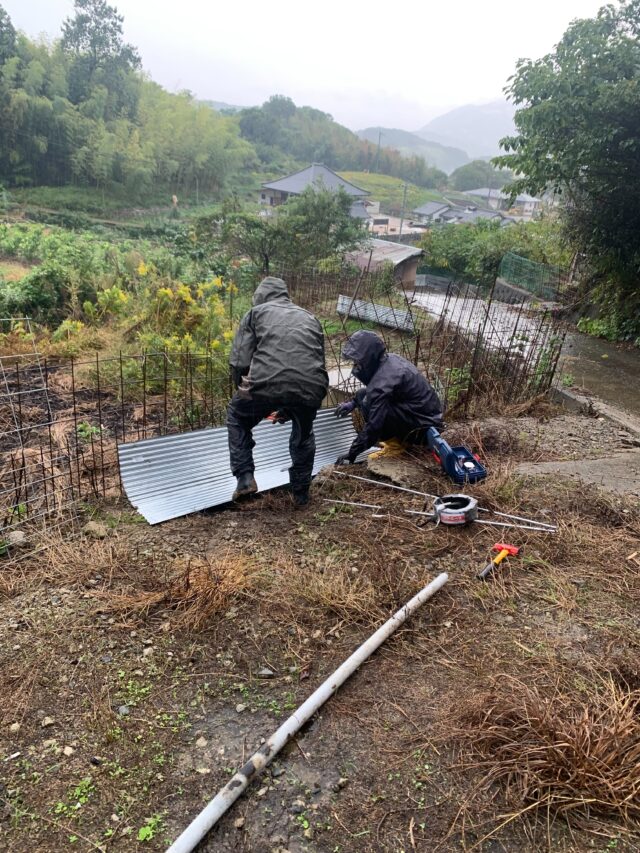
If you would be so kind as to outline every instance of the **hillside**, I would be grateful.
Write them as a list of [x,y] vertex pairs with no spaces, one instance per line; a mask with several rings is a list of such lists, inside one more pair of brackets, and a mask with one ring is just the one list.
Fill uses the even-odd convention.
[[409,156],[420,156],[430,165],[436,167],[449,174],[457,168],[469,162],[470,158],[464,150],[439,143],[435,141],[428,141],[411,132],[394,128],[370,127],[356,132],[361,139],[377,144],[380,132],[382,133],[381,139],[383,146],[394,148]]
[[339,124],[328,114],[308,106],[298,107],[289,97],[274,95],[259,107],[246,108],[239,113],[237,121],[241,136],[253,146],[264,169],[282,174],[307,165],[312,162],[320,162],[335,170],[379,171],[427,188],[434,188],[446,182],[446,175],[442,170],[429,166],[424,158],[414,153],[404,155],[394,148],[383,146],[378,150],[377,144],[361,138],[344,126]]
[[248,108],[246,106],[241,106],[213,100],[198,100],[198,103],[207,106],[217,112],[232,113],[236,113]]
[[[338,174],[345,179],[368,191],[372,200],[379,201],[384,208],[401,209],[402,205],[404,181],[400,179],[380,174],[351,171],[342,171]],[[406,211],[410,211],[428,201],[439,201],[444,198],[439,192],[419,187],[411,183],[407,183]]]
[[472,158],[489,157],[499,154],[499,139],[514,132],[513,107],[505,101],[499,100],[483,105],[468,105],[457,108],[433,119],[414,133],[420,138],[431,143],[438,143],[443,146],[454,146],[464,149]]

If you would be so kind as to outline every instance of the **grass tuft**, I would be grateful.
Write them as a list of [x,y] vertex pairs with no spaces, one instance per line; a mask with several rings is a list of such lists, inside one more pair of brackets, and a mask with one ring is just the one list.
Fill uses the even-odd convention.
[[251,592],[257,585],[259,574],[258,566],[242,555],[227,554],[214,561],[201,557],[180,557],[175,560],[169,573],[169,579],[158,589],[125,591],[120,593],[106,592],[96,593],[102,600],[100,611],[123,611],[129,614],[149,614],[160,611],[174,611],[174,626],[191,630],[200,630],[207,627],[212,618],[228,609],[232,603]]
[[507,679],[487,694],[472,697],[460,708],[452,737],[463,746],[463,766],[482,770],[484,789],[497,783],[504,788],[509,805],[515,808],[573,818],[579,826],[594,818],[613,820],[628,828],[640,820],[640,689],[634,689],[623,679],[594,674],[588,696],[558,688],[542,691],[538,685]]

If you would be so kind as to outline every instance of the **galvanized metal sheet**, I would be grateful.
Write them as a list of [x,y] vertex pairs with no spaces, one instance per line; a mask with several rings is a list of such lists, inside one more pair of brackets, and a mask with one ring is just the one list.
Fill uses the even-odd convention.
[[[226,426],[120,444],[118,450],[122,484],[130,502],[151,525],[230,501],[237,482],[231,474]],[[288,484],[288,468],[291,464],[288,446],[292,424],[276,425],[263,421],[252,431],[256,444],[254,449],[255,477],[260,491]],[[355,436],[350,418],[337,420],[332,409],[319,410],[314,426],[317,447],[313,473],[334,462],[338,456],[347,452]]]
[[406,331],[415,332],[415,325],[413,315],[408,311],[384,306],[362,300],[355,299],[352,304],[351,297],[340,295],[336,307],[337,313],[341,315],[348,315],[353,318],[375,323],[390,328]]

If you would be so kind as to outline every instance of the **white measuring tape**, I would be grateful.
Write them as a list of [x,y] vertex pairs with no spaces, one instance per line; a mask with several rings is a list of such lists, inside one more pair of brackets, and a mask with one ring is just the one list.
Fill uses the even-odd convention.
[[464,494],[451,494],[436,498],[434,505],[435,522],[451,526],[464,525],[468,524],[476,520],[478,516],[478,501],[474,498]]

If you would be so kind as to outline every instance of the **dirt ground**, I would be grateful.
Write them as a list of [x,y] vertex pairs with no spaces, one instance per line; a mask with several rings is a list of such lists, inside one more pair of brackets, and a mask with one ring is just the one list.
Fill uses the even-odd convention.
[[[491,472],[485,483],[470,489],[483,507],[559,524],[557,535],[484,526],[444,529],[403,513],[426,506],[421,498],[337,475],[329,468],[315,480],[310,508],[295,512],[286,490],[150,528],[123,500],[85,508],[95,524],[79,539],[52,538],[36,556],[0,567],[0,851],[163,850],[260,744],[373,630],[439,572],[448,571],[450,581],[357,672],[237,802],[199,849],[259,853],[347,853],[351,851],[562,851],[640,851],[640,793],[637,785],[640,748],[640,506],[636,497],[605,492],[566,478],[515,474],[517,463],[606,457],[630,450],[638,438],[603,419],[564,414],[545,406],[530,416],[497,418],[456,426],[446,436],[478,450]],[[419,453],[386,469],[379,463],[345,470],[440,494],[454,490],[426,455]],[[524,548],[483,584],[474,577],[496,541],[507,539]],[[368,510],[326,502],[334,499],[381,505],[377,518]],[[514,733],[509,753],[494,740],[505,729]],[[561,737],[548,749],[544,738],[566,725]],[[547,723],[535,728],[536,701]],[[598,773],[606,780],[604,794],[593,786]],[[544,758],[531,758],[541,740]],[[595,753],[606,742],[605,758]]]

